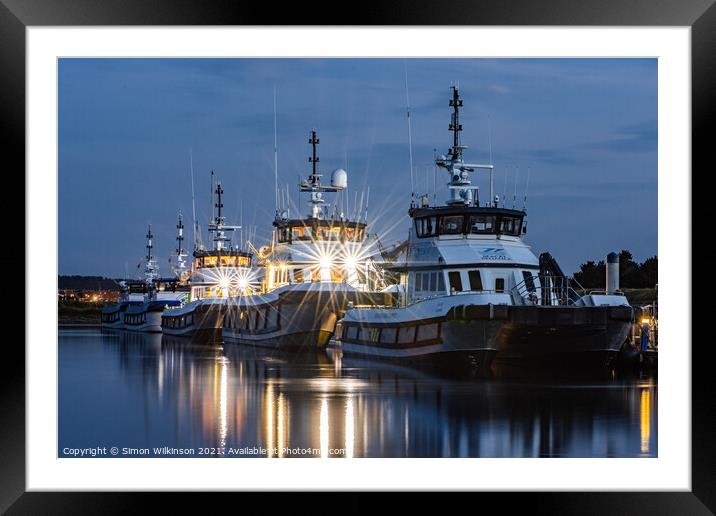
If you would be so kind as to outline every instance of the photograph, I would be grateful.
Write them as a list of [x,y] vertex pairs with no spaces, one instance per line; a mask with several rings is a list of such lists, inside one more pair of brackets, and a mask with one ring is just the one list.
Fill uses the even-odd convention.
[[660,66],[658,57],[59,57],[57,61],[57,459],[305,459],[522,458],[659,459],[659,242]]

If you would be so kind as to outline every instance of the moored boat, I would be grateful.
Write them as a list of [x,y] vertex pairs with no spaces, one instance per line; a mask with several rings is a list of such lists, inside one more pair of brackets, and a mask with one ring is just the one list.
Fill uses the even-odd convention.
[[120,302],[112,306],[106,307],[102,310],[101,319],[103,328],[122,329],[131,331],[154,332],[161,332],[161,313],[167,306],[180,306],[181,298],[186,295],[175,278],[160,278],[158,264],[152,253],[153,245],[153,235],[149,224],[147,236],[145,264],[143,279],[139,280],[125,280],[120,283],[121,289]]
[[[453,134],[453,144],[447,156],[438,156],[435,164],[449,173],[449,198],[444,206],[431,206],[427,195],[421,197],[420,206],[412,202],[409,212],[412,222],[406,252],[391,268],[399,277],[400,304],[392,307],[356,307],[346,312],[336,343],[344,354],[429,364],[458,364],[487,372],[493,359],[539,359],[560,356],[605,365],[615,357],[628,331],[632,312],[627,300],[615,287],[601,293],[586,292],[571,278],[565,277],[554,259],[546,253],[539,260],[522,238],[526,231],[526,211],[501,207],[492,190],[493,165],[470,164],[464,161],[463,152],[467,147],[461,144],[460,108],[464,104],[454,86],[450,105],[453,109],[450,129]],[[471,184],[470,174],[479,170],[490,172],[489,196],[486,202],[480,203],[478,187]]]
[[310,211],[306,217],[290,218],[288,210],[277,212],[273,224],[275,229],[272,245],[259,254],[259,264],[263,272],[263,281],[259,293],[245,292],[231,299],[228,305],[222,335],[226,342],[283,348],[324,347],[334,332],[336,324],[351,304],[385,303],[390,294],[379,294],[382,278],[370,256],[370,247],[366,241],[366,221],[359,216],[352,220],[339,211],[336,203],[330,210],[325,205],[324,193],[336,193],[347,189],[347,172],[341,169],[334,170],[329,185],[321,184],[321,174],[317,171],[318,158],[316,149],[319,141],[313,130],[309,142],[312,146],[312,172],[299,186],[300,192],[311,194],[308,203]]
[[[241,227],[226,224],[222,200],[223,190],[221,183],[217,183],[215,192],[217,201],[213,206],[216,210],[215,215],[207,230],[213,235],[211,249],[205,249],[201,243],[195,243],[192,266],[186,275],[188,294],[178,306],[170,307],[164,310],[161,315],[161,329],[166,335],[191,336],[198,334],[209,336],[220,334],[226,309],[227,298],[250,289],[252,254],[231,245],[231,238],[226,235]],[[182,252],[181,240],[179,240],[178,253]]]

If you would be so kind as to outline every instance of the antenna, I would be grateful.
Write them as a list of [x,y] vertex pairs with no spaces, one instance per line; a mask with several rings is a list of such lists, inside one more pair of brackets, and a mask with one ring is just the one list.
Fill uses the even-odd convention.
[[214,205],[214,200],[213,196],[214,190],[214,171],[212,170],[210,174],[210,195],[211,217],[213,223],[215,218]]
[[526,208],[527,198],[529,186],[529,184],[531,169],[532,168],[528,167],[526,185],[523,203],[523,212]]
[[409,91],[408,87],[407,64],[405,61],[404,66],[405,80],[406,100],[407,122],[408,126],[409,152],[409,164],[410,168],[411,190],[411,197],[415,191],[413,176],[413,164],[412,141],[411,123],[410,114],[410,110]]
[[368,214],[368,210],[370,191],[370,186],[367,187],[367,192],[365,208],[365,214],[364,221],[368,222],[367,221]]
[[510,166],[506,166],[505,169],[504,175],[503,194],[502,198],[503,204],[503,209],[505,206],[506,191],[507,179],[507,174],[509,167]]
[[433,201],[435,204],[436,200],[436,191],[437,171],[437,166],[435,162],[436,162],[437,158],[437,150],[435,147],[433,150]]
[[519,167],[517,167],[516,172],[514,183],[513,203],[512,208],[513,210],[515,207],[516,203],[516,199],[517,183],[519,179]]
[[[494,166],[493,162],[492,149],[492,141],[491,122],[491,118],[488,114],[488,127],[489,149],[489,165]],[[489,173],[490,205],[493,206],[494,204],[493,178],[494,168],[491,168]]]
[[197,218],[196,219],[195,200],[194,180],[193,161],[193,149],[190,148],[190,164],[191,180],[192,202],[192,211],[193,233],[193,237],[194,247],[196,250],[197,244],[200,240],[200,235]]
[[274,164],[275,186],[275,192],[276,212],[278,215],[279,209],[278,185],[277,154],[277,131],[276,98],[276,87],[274,84],[273,95],[274,123]]

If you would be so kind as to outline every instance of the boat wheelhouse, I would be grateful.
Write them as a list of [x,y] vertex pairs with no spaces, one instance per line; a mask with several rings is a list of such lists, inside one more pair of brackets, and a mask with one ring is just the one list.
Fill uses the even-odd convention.
[[[523,240],[526,229],[526,211],[502,207],[493,193],[493,165],[467,164],[463,158],[464,145],[460,143],[460,109],[463,105],[457,88],[453,87],[450,105],[453,109],[450,129],[453,134],[453,144],[447,155],[436,158],[436,165],[447,171],[449,198],[443,206],[431,206],[427,195],[421,196],[419,205],[412,203],[409,212],[412,222],[404,255],[389,268],[399,276],[399,306],[381,308],[357,307],[346,312],[337,341],[342,353],[426,363],[456,362],[482,372],[488,370],[494,357],[524,358],[557,354],[597,356],[599,361],[609,361],[615,356],[623,342],[631,310],[624,296],[615,291],[599,296],[581,291],[574,280],[565,277],[552,257],[545,252],[539,259]],[[485,202],[480,202],[479,189],[471,183],[470,174],[479,170],[489,172],[489,194]]]
[[[189,293],[179,306],[166,309],[162,315],[162,330],[165,334],[190,336],[198,333],[213,334],[221,331],[227,299],[253,290],[252,254],[232,245],[230,235],[241,226],[227,225],[223,210],[222,196],[224,192],[220,182],[213,191],[217,200],[213,207],[216,211],[208,230],[212,235],[212,249],[206,249],[197,241],[193,254],[193,259],[190,271],[184,273]],[[182,250],[180,241],[177,254]]]
[[312,154],[309,160],[313,170],[306,180],[299,183],[299,192],[310,194],[308,215],[302,218],[291,218],[287,210],[277,211],[273,224],[275,229],[272,244],[260,251],[258,265],[263,271],[263,280],[260,292],[250,295],[241,295],[232,299],[222,333],[226,342],[287,347],[307,347],[324,346],[333,334],[336,322],[345,312],[349,303],[372,303],[377,295],[384,302],[383,296],[376,293],[381,283],[381,275],[370,255],[370,247],[367,243],[366,221],[358,215],[354,221],[338,210],[337,203],[330,207],[325,204],[324,193],[342,193],[347,187],[347,172],[341,169],[334,170],[329,185],[323,185],[316,165],[320,162],[317,152],[318,139],[315,131],[311,131],[309,142],[312,146]]

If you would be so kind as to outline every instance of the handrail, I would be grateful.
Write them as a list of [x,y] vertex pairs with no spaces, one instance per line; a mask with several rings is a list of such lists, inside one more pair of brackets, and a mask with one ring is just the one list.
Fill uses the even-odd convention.
[[[534,277],[529,280],[533,285],[532,289],[527,286],[527,279],[514,286],[510,291],[528,304],[536,305],[557,306],[573,305],[577,299],[584,295],[586,291],[574,278],[565,276],[539,275],[539,285],[536,284]],[[571,284],[576,284],[576,290]]]

